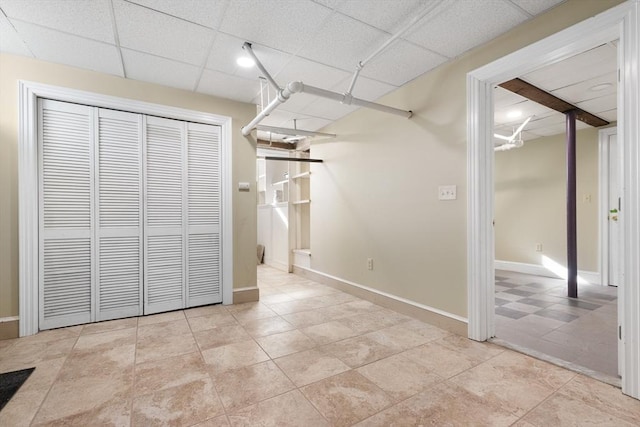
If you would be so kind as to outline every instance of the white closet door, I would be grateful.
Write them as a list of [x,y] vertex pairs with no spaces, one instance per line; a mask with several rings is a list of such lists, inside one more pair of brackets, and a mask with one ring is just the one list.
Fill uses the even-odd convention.
[[142,116],[137,114],[100,109],[98,113],[97,180],[97,199],[96,204],[98,212],[96,228],[97,255],[96,259],[97,267],[96,320],[104,320],[141,315],[143,299],[142,290],[142,141]]
[[188,123],[187,128],[188,223],[187,232],[188,239],[187,260],[187,307],[222,302],[221,284],[221,269],[220,227],[221,219],[220,156],[220,129],[216,126]]
[[39,249],[40,253],[39,290],[39,323],[41,329],[46,329],[90,322],[93,310],[92,289],[94,264],[92,231],[93,227],[93,167],[94,119],[91,107],[40,99],[38,132],[39,142],[40,182]]
[[145,181],[146,185],[145,206],[145,258],[144,313],[148,314],[183,308],[185,300],[185,250],[186,244],[183,231],[186,213],[184,202],[185,194],[184,159],[185,143],[185,124],[179,121],[146,116],[145,136]]

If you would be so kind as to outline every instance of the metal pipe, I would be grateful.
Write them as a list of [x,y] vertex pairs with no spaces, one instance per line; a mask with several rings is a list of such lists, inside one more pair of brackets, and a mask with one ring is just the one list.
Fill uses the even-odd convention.
[[325,133],[321,132],[311,131],[299,129],[294,129],[279,127],[263,125],[257,125],[256,128],[260,130],[289,135],[295,136],[299,135],[308,136],[319,136],[336,137],[336,134]]
[[300,82],[294,82],[289,83],[285,88],[279,91],[275,99],[271,102],[248,124],[242,128],[242,133],[244,136],[248,136],[257,124],[261,122],[266,117],[281,104],[287,101],[293,93],[296,93],[301,91],[304,85]]
[[[281,157],[269,156],[264,156],[263,158],[266,160],[283,161],[305,162],[314,163],[322,163],[323,161],[322,159],[302,158]],[[262,158],[262,157],[258,157],[258,158]]]
[[282,90],[277,83],[263,65],[252,50],[252,46],[249,42],[245,42],[242,47],[252,58],[263,75],[276,90],[278,91]]
[[382,52],[388,47],[397,39],[400,37],[410,29],[421,19],[433,10],[434,6],[429,5],[420,13],[413,18],[402,27],[377,49],[365,59],[358,62],[358,63],[349,87],[346,94],[350,95],[355,85],[357,79],[361,71],[369,61],[370,61]]
[[571,110],[565,113],[566,117],[566,128],[567,194],[566,206],[567,224],[567,277],[568,297],[577,298],[577,235],[576,204],[576,110]]

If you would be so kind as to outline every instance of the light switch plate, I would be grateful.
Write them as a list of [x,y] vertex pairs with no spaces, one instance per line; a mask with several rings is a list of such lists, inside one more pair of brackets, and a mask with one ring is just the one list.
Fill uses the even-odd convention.
[[250,183],[248,182],[239,182],[238,185],[238,191],[243,192],[249,192],[250,190]]
[[439,186],[438,189],[438,199],[441,200],[456,200],[457,196],[457,186],[455,185],[446,185],[444,186]]

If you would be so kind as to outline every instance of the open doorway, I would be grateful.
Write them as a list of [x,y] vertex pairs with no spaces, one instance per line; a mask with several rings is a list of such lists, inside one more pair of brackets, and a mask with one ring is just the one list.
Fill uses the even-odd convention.
[[[599,241],[599,199],[608,195],[599,195],[599,132],[604,128],[614,129],[617,118],[617,39],[518,77],[523,82],[517,94],[509,90],[513,83],[494,88],[495,154],[494,164],[495,224],[494,228],[496,281],[495,286],[496,340],[524,351],[542,355],[619,386],[617,346],[617,289],[600,280],[598,253],[608,251],[608,240]],[[566,208],[567,199],[566,116],[553,108],[565,109],[573,107],[589,114],[589,120],[576,122],[576,180],[578,292],[576,298],[567,297],[567,231]],[[617,171],[617,153],[607,158],[613,173]],[[554,102],[554,96],[564,101],[559,108]],[[506,134],[513,141],[505,143]],[[616,187],[616,179],[610,183]]]
[[622,201],[619,219],[622,237],[620,258],[622,271],[618,313],[619,333],[623,351],[619,353],[621,364],[622,390],[626,394],[640,399],[640,348],[637,344],[640,331],[637,315],[640,304],[640,269],[637,260],[640,255],[640,228],[638,153],[639,134],[637,117],[640,100],[638,69],[640,50],[637,34],[640,11],[637,2],[626,2],[588,20],[506,56],[468,74],[468,207],[468,229],[469,337],[478,340],[485,340],[495,336],[495,311],[494,240],[492,223],[494,215],[493,184],[494,180],[493,131],[493,110],[486,107],[492,105],[493,87],[498,84],[620,38],[620,85],[618,93],[620,109],[618,126],[621,157],[621,187]]

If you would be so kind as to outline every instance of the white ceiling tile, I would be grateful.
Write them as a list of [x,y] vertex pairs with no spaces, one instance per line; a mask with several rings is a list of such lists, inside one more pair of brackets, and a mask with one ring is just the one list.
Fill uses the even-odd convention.
[[201,0],[127,0],[129,1],[188,21],[214,29],[219,28],[223,18],[224,12],[228,5],[228,0],[205,1]]
[[[615,71],[606,75],[593,78],[552,91],[552,94],[571,103],[575,103],[608,95],[615,94],[617,90],[617,74]],[[602,90],[596,91],[590,90],[593,87],[602,84],[610,84],[611,86]]]
[[616,49],[609,44],[606,44],[542,68],[522,76],[522,79],[536,86],[548,91],[553,91],[583,81],[611,73],[615,73],[617,68],[617,54]]
[[[250,79],[256,79],[262,74],[257,67],[244,68],[237,65],[237,58],[248,55],[242,48],[244,40],[222,33],[218,33],[211,50],[206,66],[209,69],[220,71],[231,74]],[[292,56],[257,44],[253,44],[252,48],[256,55],[269,73],[273,75],[282,69],[289,61]]]
[[352,0],[311,0],[317,3],[327,7],[331,9],[335,9],[337,8],[344,3]]
[[447,58],[403,40],[397,40],[392,44],[386,50],[376,57],[364,67],[361,73],[363,75],[398,86],[400,86],[412,80],[430,70],[445,62]]
[[[355,97],[369,101],[374,101],[386,94],[398,88],[388,84],[371,79],[366,77],[360,76],[357,80],[354,88],[351,94]],[[341,93],[346,92],[351,81],[351,76],[349,78],[333,88],[331,90]]]
[[340,5],[337,10],[341,13],[378,28],[391,33],[409,21],[411,17],[420,12],[425,8],[425,4],[429,4],[434,3],[434,0],[425,1],[423,0],[378,0],[374,1],[366,0],[350,0]]
[[50,28],[108,43],[115,43],[109,3],[108,0],[80,1],[57,0],[39,1],[9,0],[0,0],[0,7],[9,18],[36,24]]
[[[494,114],[494,122],[496,123],[514,125],[518,126],[521,123],[529,116],[534,116],[533,120],[537,117],[543,117],[555,111],[538,103],[528,100],[523,101],[500,108],[495,107]],[[522,114],[516,118],[508,117],[509,113],[513,112],[518,111]]]
[[564,2],[566,0],[510,0],[515,4],[519,6],[532,15],[536,15],[541,13]]
[[237,76],[230,75],[216,71],[205,69],[203,73],[196,92],[198,92],[243,102],[251,102],[255,95],[259,89],[259,85],[257,81],[245,79]]
[[122,49],[122,53],[125,67],[126,77],[132,79],[144,81],[187,90],[193,90],[200,72],[199,67],[170,60],[143,53],[133,51],[126,49]]
[[[315,131],[328,125],[332,122],[331,120],[315,117],[310,116],[296,112],[281,110],[281,114],[282,113],[289,116],[282,120],[278,126],[290,128],[294,128],[294,118],[295,120],[295,127],[299,129]],[[286,108],[285,106],[282,107]]]
[[313,34],[332,11],[326,7],[308,0],[281,0],[274,2],[259,0],[235,0],[230,3],[220,28],[224,32],[251,42],[258,42],[262,44],[284,52],[294,52],[298,50],[309,36]]
[[357,64],[381,45],[389,36],[382,31],[341,14],[334,14],[327,22],[313,40],[308,43],[300,50],[298,55],[345,70],[355,70]]
[[25,56],[33,56],[13,26],[4,15],[0,12],[0,52],[15,54]]
[[616,122],[617,120],[617,108],[615,109],[610,110],[606,111],[603,111],[598,114],[598,116],[610,122]]
[[614,93],[606,96],[577,103],[576,105],[580,108],[595,115],[601,112],[612,110],[617,108],[617,94]]
[[123,76],[120,56],[115,46],[67,34],[35,25],[17,21],[13,23],[19,33],[23,38],[28,47],[38,59],[116,75]]
[[433,51],[449,57],[455,57],[498,36],[528,19],[527,15],[500,0],[490,0],[476,1],[458,0],[435,16],[429,15],[419,22],[415,30],[410,31],[405,38]]
[[311,116],[331,120],[336,120],[356,110],[357,107],[339,103],[339,102],[324,98],[319,98],[299,111],[302,113]]
[[350,75],[348,72],[305,59],[296,57],[283,69],[278,73],[274,75],[278,83],[283,86],[292,81],[301,81],[306,84],[323,88],[325,89],[330,88],[342,81]]
[[114,5],[117,27],[121,46],[142,52],[150,53],[159,56],[195,65],[202,65],[206,58],[214,35],[213,31],[197,25],[133,4],[119,0],[114,0]]

